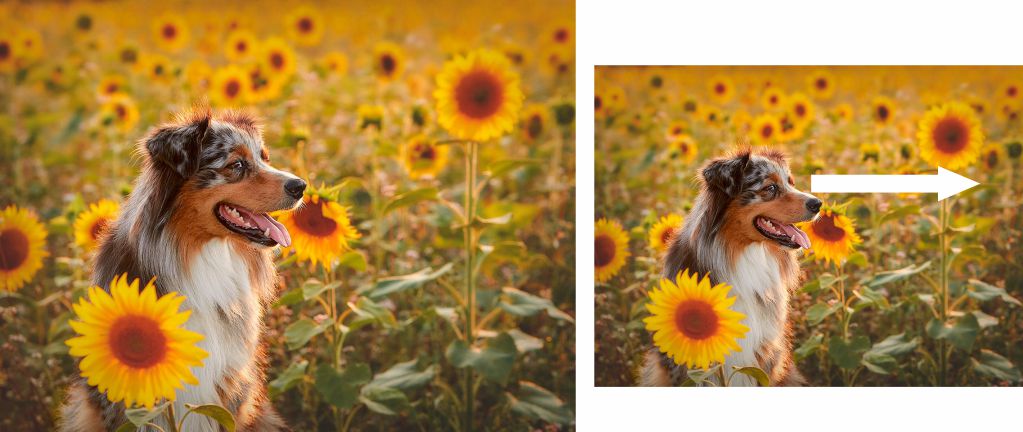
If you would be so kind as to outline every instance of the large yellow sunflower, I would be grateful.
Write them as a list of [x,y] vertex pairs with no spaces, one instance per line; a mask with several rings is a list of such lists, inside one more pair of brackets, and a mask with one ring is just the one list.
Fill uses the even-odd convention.
[[191,312],[178,310],[185,298],[174,291],[158,298],[153,279],[140,292],[138,278],[129,283],[125,274],[111,281],[109,293],[96,285],[89,289],[87,301],[84,297],[73,307],[78,319],[68,322],[78,335],[66,341],[72,356],[82,357],[80,364],[81,376],[87,378],[89,384],[106,393],[109,400],[116,403],[123,401],[126,406],[144,406],[150,410],[161,399],[174,400],[176,391],[183,388],[182,382],[197,386],[198,380],[188,368],[201,365],[208,353],[194,345],[203,339],[203,335],[182,328]]
[[245,29],[238,29],[229,33],[225,42],[224,51],[226,57],[229,61],[236,62],[246,62],[254,60],[258,52],[260,52],[257,37],[253,32]]
[[723,363],[728,354],[742,350],[736,339],[743,338],[750,329],[741,323],[745,315],[730,309],[737,297],[727,297],[731,287],[725,284],[711,285],[710,278],[706,276],[699,280],[699,274],[685,270],[677,275],[676,280],[661,279],[659,289],[655,288],[649,293],[650,301],[646,306],[652,315],[644,319],[647,330],[652,332],[655,345],[678,364],[694,368],[707,369],[714,362]]
[[285,79],[291,77],[296,70],[296,56],[294,51],[288,43],[280,38],[272,37],[261,43],[261,57],[263,66],[268,75],[275,78]]
[[0,290],[12,292],[17,290],[33,278],[36,273],[42,266],[42,259],[50,255],[45,249],[46,231],[33,212],[11,205],[0,211]]
[[107,229],[112,222],[116,219],[119,207],[116,202],[107,199],[103,199],[95,203],[90,204],[89,208],[78,215],[74,223],[74,229],[75,243],[87,250],[92,250],[99,244],[99,240],[101,236]]
[[519,85],[519,75],[513,71],[508,59],[497,52],[486,50],[477,50],[465,56],[460,56],[446,63],[437,77],[437,88],[434,95],[437,101],[438,122],[450,133],[462,139],[477,141],[485,141],[499,136],[513,129],[522,105],[524,97]]
[[375,75],[383,81],[388,82],[393,81],[400,77],[405,67],[405,57],[404,52],[400,46],[391,42],[380,42],[375,45],[373,52],[373,68]]
[[653,225],[648,234],[650,246],[659,253],[665,252],[668,248],[672,240],[682,228],[683,222],[682,216],[672,213],[661,217],[659,221]]
[[407,141],[401,147],[399,156],[402,163],[411,178],[416,179],[427,176],[434,177],[445,167],[447,161],[449,146],[445,145],[438,145],[420,133]]
[[309,191],[304,198],[302,206],[293,211],[278,212],[273,216],[287,228],[292,237],[292,247],[283,251],[285,255],[293,253],[302,261],[310,261],[315,266],[319,261],[327,266],[351,248],[349,242],[361,236],[349,219],[347,208],[334,201],[321,197],[313,191]]
[[628,246],[628,236],[617,221],[610,221],[602,218],[595,223],[595,245],[594,249],[595,261],[595,282],[605,282],[615,275],[625,264],[627,259],[630,254]]
[[186,20],[180,16],[173,14],[165,14],[156,18],[152,25],[152,29],[154,37],[161,48],[170,52],[178,52],[188,44],[190,35]]
[[224,106],[236,106],[244,104],[248,98],[248,94],[252,88],[252,84],[250,76],[246,71],[235,65],[227,65],[227,66],[219,68],[214,72],[209,89],[209,95],[210,99],[215,105]]
[[324,31],[323,15],[317,10],[309,6],[299,6],[285,17],[285,24],[289,34],[299,45],[310,46],[318,44],[323,37]]
[[839,266],[852,253],[855,245],[861,243],[861,238],[856,234],[854,222],[849,218],[838,208],[829,204],[825,204],[820,211],[818,217],[810,221],[797,224],[798,228],[806,233],[811,243],[815,261],[823,260],[827,263],[834,262]]
[[805,95],[801,93],[794,93],[788,100],[788,110],[789,118],[794,124],[807,125],[813,121],[815,114],[815,110],[813,102]]
[[954,102],[934,107],[927,111],[920,121],[917,136],[920,148],[920,156],[933,166],[939,166],[951,170],[955,170],[966,166],[976,161],[984,142],[984,134],[981,128],[981,124],[974,112],[968,105]]

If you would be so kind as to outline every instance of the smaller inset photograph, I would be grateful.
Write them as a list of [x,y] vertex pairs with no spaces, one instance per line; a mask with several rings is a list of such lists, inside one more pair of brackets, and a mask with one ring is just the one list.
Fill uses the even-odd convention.
[[595,385],[600,386],[1017,386],[1021,384],[1023,271],[1019,251],[1023,221],[1020,204],[1022,67],[607,67],[595,70]]

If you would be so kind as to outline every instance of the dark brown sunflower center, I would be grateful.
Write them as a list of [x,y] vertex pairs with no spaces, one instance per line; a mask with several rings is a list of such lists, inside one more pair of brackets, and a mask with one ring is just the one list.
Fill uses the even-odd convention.
[[886,121],[889,117],[890,116],[890,112],[889,108],[885,105],[879,105],[876,110],[877,114],[877,118],[882,121]]
[[334,220],[323,215],[323,202],[318,202],[306,201],[303,207],[295,211],[294,218],[296,226],[306,234],[318,237],[325,237],[329,236],[335,232],[337,228],[337,224]]
[[114,83],[111,83],[106,86],[105,91],[108,94],[112,94],[118,91],[118,84]]
[[100,236],[103,232],[109,223],[109,219],[105,218],[101,218],[94,222],[90,229],[90,235],[93,240],[98,240]]
[[772,105],[774,105],[778,103],[778,97],[774,95],[773,95],[769,97],[769,103]]
[[710,304],[704,301],[698,300],[687,300],[680,303],[677,308],[675,314],[675,322],[679,331],[688,338],[696,340],[702,340],[714,335],[717,331],[719,326],[719,320],[717,315]]
[[397,63],[394,57],[389,54],[383,54],[380,59],[380,67],[384,74],[388,76],[394,73]]
[[761,136],[764,138],[769,138],[773,135],[774,131],[774,129],[772,125],[764,125],[761,129]]
[[1015,97],[1018,93],[1018,88],[1015,86],[1009,86],[1006,91],[1007,96],[1011,97]]
[[0,269],[7,271],[13,270],[19,267],[25,262],[28,257],[29,249],[29,243],[28,238],[25,233],[20,230],[11,228],[0,232]]
[[10,56],[10,43],[7,41],[0,41],[0,60],[7,60]]
[[231,80],[226,83],[224,89],[226,97],[227,95],[230,99],[236,97],[239,93],[241,89],[241,84],[236,80]]
[[281,69],[285,63],[285,59],[282,53],[278,52],[273,52],[270,57],[270,62],[273,68],[277,69]]
[[806,106],[802,104],[797,104],[795,107],[795,112],[798,117],[803,117],[806,115],[807,111]]
[[835,215],[822,215],[812,223],[812,229],[816,236],[828,242],[837,242],[843,240],[847,233],[841,228],[835,225]]
[[596,267],[602,267],[611,263],[616,255],[616,249],[615,242],[608,235],[598,235],[595,239],[595,247],[594,251],[595,255],[595,263]]
[[460,113],[473,119],[484,119],[496,113],[500,108],[504,98],[503,90],[498,78],[488,71],[479,70],[470,72],[459,81],[455,89],[455,97]]
[[599,97],[595,97],[595,109],[598,110],[602,107],[602,98],[598,96]]
[[116,114],[118,118],[119,119],[123,119],[125,118],[127,114],[127,110],[125,106],[121,104],[117,104],[114,108]]
[[240,41],[235,44],[236,51],[243,53],[245,53],[248,49],[248,44],[244,41]]
[[674,227],[666,227],[662,230],[660,238],[663,245],[667,245],[670,241],[674,235],[675,229]]
[[554,37],[555,41],[559,43],[563,43],[567,41],[568,39],[569,33],[567,29],[559,29],[555,32]]
[[153,67],[153,71],[154,75],[158,76],[162,76],[164,71],[164,66],[159,64]]
[[175,26],[170,24],[168,24],[162,27],[162,34],[164,38],[169,39],[174,39],[177,34],[177,30]]
[[822,78],[818,78],[815,82],[815,85],[817,89],[822,90],[826,90],[828,86],[828,83],[826,79]]
[[527,126],[526,130],[529,137],[534,139],[538,137],[542,133],[543,127],[542,119],[538,115],[534,115],[529,118],[527,122]]
[[726,87],[723,83],[719,83],[715,84],[714,89],[715,93],[720,95],[725,93],[727,88]]
[[126,315],[117,319],[111,327],[108,338],[111,351],[114,357],[127,366],[141,369],[153,366],[161,362],[165,358],[168,348],[167,338],[157,322],[149,317],[138,315]]
[[300,32],[304,33],[308,33],[313,30],[314,24],[312,20],[308,17],[304,17],[299,19],[297,25]]
[[125,49],[120,52],[120,58],[122,62],[129,63],[135,63],[137,60],[137,52],[132,49]]
[[997,166],[998,162],[998,151],[989,151],[986,156],[986,163],[989,168],[993,168]]
[[415,152],[419,155],[419,159],[433,161],[436,156],[436,152],[433,146],[428,144],[419,143],[415,145]]
[[967,146],[969,139],[969,132],[966,125],[960,119],[949,117],[940,120],[934,128],[932,137],[935,143],[936,149],[944,153],[951,154],[957,153]]

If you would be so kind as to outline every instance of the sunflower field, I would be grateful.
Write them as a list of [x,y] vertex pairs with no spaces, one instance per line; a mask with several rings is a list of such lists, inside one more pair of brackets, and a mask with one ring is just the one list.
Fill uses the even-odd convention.
[[[197,106],[246,110],[260,118],[271,164],[305,179],[310,186],[298,211],[274,215],[293,237],[292,246],[274,254],[280,277],[279,294],[264,316],[267,385],[272,403],[293,430],[555,430],[572,428],[575,396],[574,307],[574,99],[575,72],[574,3],[569,1],[519,3],[447,1],[431,2],[360,2],[295,4],[263,1],[210,5],[170,2],[149,6],[142,2],[57,2],[0,4],[0,265],[0,430],[51,430],[69,383],[81,373],[78,360],[90,345],[83,320],[100,319],[88,303],[110,298],[90,283],[94,253],[141,168],[135,145],[149,129]],[[1004,319],[983,334],[976,345],[1009,356],[1008,337],[988,338],[1007,324]],[[990,230],[1006,219],[976,220],[977,229],[961,236],[1000,237],[999,249],[1010,236]],[[155,299],[148,287],[137,301],[163,305],[169,320],[179,321],[174,299]],[[147,281],[131,286],[121,279],[113,296],[135,295]],[[111,387],[132,403],[139,388]],[[187,367],[203,357],[190,350],[180,357]],[[152,398],[137,397],[138,405],[152,406]],[[1002,205],[994,194],[979,202]],[[976,307],[1005,308],[998,300]],[[182,330],[178,338],[189,342],[194,336]],[[623,296],[615,309],[632,301]]]
[[[801,287],[793,293],[789,318],[795,360],[810,386],[1020,386],[1023,361],[1023,269],[1019,249],[1023,225],[1020,199],[1023,69],[1016,67],[597,67],[595,79],[595,169],[596,385],[635,386],[643,355],[652,345],[647,304],[662,301],[675,282],[659,282],[665,246],[685,219],[700,188],[695,180],[702,163],[726,154],[738,144],[779,148],[787,154],[797,189],[810,192],[810,174],[934,174],[938,165],[979,182],[978,186],[939,202],[934,194],[814,194],[825,202],[818,218],[801,226],[813,248],[800,253]],[[683,275],[679,285],[697,286]]]

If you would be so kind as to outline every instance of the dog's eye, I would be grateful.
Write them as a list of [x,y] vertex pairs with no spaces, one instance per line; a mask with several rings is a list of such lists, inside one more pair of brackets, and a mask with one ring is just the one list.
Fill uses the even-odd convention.
[[771,184],[764,188],[764,192],[765,191],[771,194],[774,194],[778,192],[778,186],[775,184]]
[[246,166],[246,164],[244,160],[237,160],[228,167],[235,170],[243,170]]

